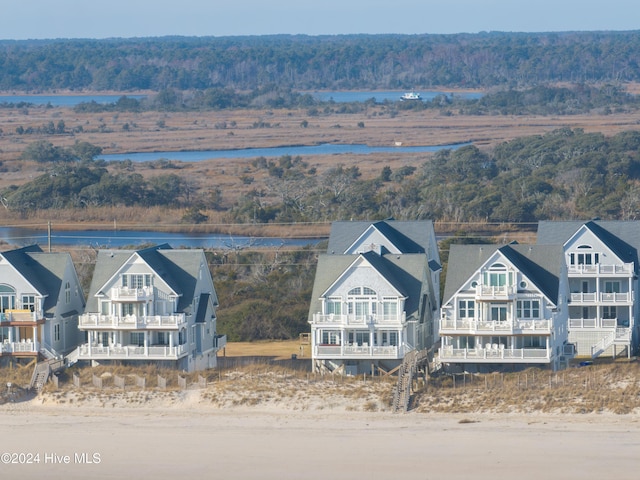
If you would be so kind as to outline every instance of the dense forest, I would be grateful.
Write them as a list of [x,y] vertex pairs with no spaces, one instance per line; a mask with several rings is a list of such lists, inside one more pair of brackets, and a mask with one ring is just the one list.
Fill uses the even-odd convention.
[[425,89],[433,86],[470,87],[487,89],[491,87],[519,87],[561,82],[588,83],[640,81],[640,31],[624,32],[508,33],[491,33],[444,35],[357,35],[323,36],[286,35],[245,37],[171,37],[99,40],[62,40],[0,41],[0,89],[30,92],[66,89],[104,91],[161,90],[170,89],[181,91],[225,88],[237,91],[254,90],[269,84],[301,91],[315,89]]

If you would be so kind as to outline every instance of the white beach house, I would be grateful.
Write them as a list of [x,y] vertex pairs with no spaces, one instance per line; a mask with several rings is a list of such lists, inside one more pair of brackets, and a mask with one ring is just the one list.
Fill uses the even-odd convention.
[[217,366],[217,351],[225,345],[227,337],[216,334],[216,311],[218,301],[206,259],[203,250],[175,250],[166,244],[139,250],[99,250],[85,313],[80,318],[79,327],[86,335],[86,342],[81,345],[76,353],[77,360],[91,360],[94,364],[110,362],[135,363],[150,362],[187,371],[200,370]]
[[541,245],[552,243],[564,245],[564,260],[568,269],[570,294],[569,315],[569,340],[576,345],[578,355],[588,357],[608,356],[613,357],[623,354],[630,358],[637,351],[639,335],[638,324],[639,301],[638,262],[638,248],[640,244],[640,222],[602,221],[574,222],[545,222],[539,222],[537,243]]
[[337,222],[333,224],[327,253],[319,256],[309,315],[311,330],[313,371],[325,371],[349,374],[387,372],[399,366],[408,351],[432,347],[435,337],[434,317],[437,312],[440,264],[432,222],[401,222],[388,220],[377,222]]
[[441,344],[438,354],[439,360],[446,368],[477,372],[515,369],[530,366],[546,366],[556,369],[565,367],[573,354],[573,348],[568,342],[567,328],[568,308],[568,281],[561,246],[514,245],[451,245],[439,329]]
[[80,338],[77,326],[78,316],[84,309],[84,296],[71,257],[66,253],[45,253],[36,244],[26,247],[7,251],[0,253],[0,356],[1,364],[6,364],[9,359],[29,361],[41,358],[57,358],[73,349],[78,345]]

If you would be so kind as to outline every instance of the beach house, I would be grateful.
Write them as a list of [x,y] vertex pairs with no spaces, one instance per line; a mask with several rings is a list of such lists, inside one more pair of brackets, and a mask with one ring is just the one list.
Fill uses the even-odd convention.
[[29,246],[0,253],[0,364],[6,364],[10,361],[30,361],[41,358],[57,358],[75,348],[79,344],[78,316],[84,309],[84,296],[70,255],[66,253],[44,253],[38,245]]
[[567,328],[568,306],[568,280],[561,246],[517,245],[454,245],[450,249],[439,329],[441,338],[438,359],[447,370],[480,372],[515,369],[532,366],[550,367],[555,370],[566,366],[574,351],[568,341]]
[[186,371],[195,371],[217,366],[217,352],[226,344],[226,337],[216,333],[216,311],[218,301],[204,252],[198,249],[173,249],[166,244],[139,250],[99,250],[84,314],[80,316],[79,327],[86,334],[86,341],[78,348],[74,360],[87,360],[97,365],[109,362],[132,363],[153,363]]
[[388,372],[398,367],[407,353],[415,349],[427,349],[433,346],[437,334],[434,319],[439,306],[439,274],[441,269],[433,225],[428,221],[403,222],[386,220],[377,222],[336,222],[332,224],[327,253],[319,256],[309,312],[309,322],[311,326],[312,365],[315,372],[334,372],[352,375],[362,373]]
[[570,294],[569,313],[569,341],[577,346],[577,355],[594,358],[601,356],[615,357],[621,355],[632,356],[637,351],[639,334],[638,310],[638,249],[640,245],[640,222],[607,221],[565,222],[541,221],[538,227],[537,244],[542,245],[554,243],[564,245],[564,260],[568,269]]

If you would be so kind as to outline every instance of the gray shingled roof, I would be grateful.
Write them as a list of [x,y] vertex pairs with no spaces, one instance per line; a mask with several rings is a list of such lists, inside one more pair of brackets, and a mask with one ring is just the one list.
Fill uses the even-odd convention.
[[344,221],[333,222],[329,239],[327,253],[342,254],[372,225],[376,228],[400,250],[404,253],[424,253],[428,251],[430,234],[433,229],[433,224],[430,220],[414,221],[405,221],[386,220],[377,222],[357,221],[352,222]]
[[347,269],[358,258],[362,256],[399,291],[406,297],[405,309],[407,318],[418,313],[420,296],[423,287],[422,280],[428,268],[428,260],[426,254],[405,254],[401,255],[389,254],[380,256],[373,252],[368,252],[364,254],[344,255],[337,255],[323,254],[319,256],[317,266],[309,313],[309,320],[312,320],[314,314],[322,311],[320,297]]
[[71,260],[69,254],[65,253],[44,253],[38,245],[32,245],[4,252],[1,255],[42,295],[46,296],[44,302],[44,311],[50,313],[55,309],[59,296],[66,267]]
[[[133,255],[137,253],[153,270],[163,280],[177,293],[181,295],[178,302],[177,311],[182,312],[190,306],[193,300],[201,260],[202,250],[197,249],[173,250],[168,244],[164,244],[139,250],[99,250],[87,302],[87,311],[93,312],[97,311],[98,305],[95,295],[105,284],[127,261]],[[214,296],[211,301],[216,305],[217,299],[215,292],[211,292]]]
[[563,250],[561,245],[467,245],[451,244],[444,293],[443,303],[448,302],[451,298],[474,273],[498,250],[539,288],[552,302],[557,303],[559,279],[562,270],[563,258]]
[[638,251],[640,247],[640,222],[634,221],[588,221],[584,222],[576,221],[558,222],[542,221],[538,223],[537,244],[564,244],[584,225],[606,244],[617,256],[627,263],[634,262],[638,269]]

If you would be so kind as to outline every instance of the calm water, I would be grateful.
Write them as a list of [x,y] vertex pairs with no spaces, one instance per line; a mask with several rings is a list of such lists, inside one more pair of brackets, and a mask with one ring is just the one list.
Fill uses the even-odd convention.
[[[78,246],[92,246],[98,248],[133,246],[151,243],[155,244],[168,243],[173,247],[210,248],[235,250],[251,247],[301,246],[314,245],[325,238],[286,239],[267,237],[250,237],[197,233],[178,233],[166,232],[95,230],[89,231],[57,231],[53,229],[51,236],[51,245]],[[40,229],[13,227],[0,227],[0,240],[15,245],[24,246],[38,243],[45,251],[48,244],[48,237],[46,228]]]
[[38,105],[50,105],[56,107],[73,107],[81,103],[86,103],[94,101],[100,104],[104,104],[115,103],[123,96],[130,98],[139,100],[148,97],[145,95],[0,95],[0,103],[11,103],[15,104],[23,102]]
[[[376,103],[382,103],[385,101],[399,101],[401,96],[406,91],[335,91],[333,92],[309,92],[315,99],[326,102],[332,100],[337,103],[358,102],[365,102],[374,97]],[[431,100],[439,95],[445,95],[450,98],[457,98],[467,100],[477,99],[481,98],[484,94],[476,92],[454,93],[439,91],[418,91],[424,101]]]
[[429,146],[397,147],[393,146],[385,147],[372,147],[360,144],[325,144],[314,146],[297,146],[227,150],[163,152],[126,153],[102,155],[96,158],[111,161],[119,161],[127,159],[137,162],[152,161],[160,159],[175,160],[189,162],[220,158],[245,158],[293,156],[314,155],[338,155],[345,154],[360,155],[385,152],[400,153],[432,152],[444,149],[456,149],[469,144],[467,143],[436,146]]

